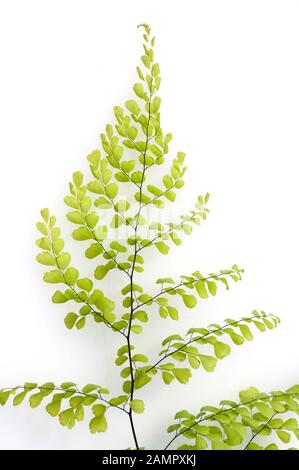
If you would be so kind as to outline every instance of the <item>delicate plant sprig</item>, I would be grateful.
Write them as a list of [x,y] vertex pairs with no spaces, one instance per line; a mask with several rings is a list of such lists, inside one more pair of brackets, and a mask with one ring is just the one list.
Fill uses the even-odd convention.
[[180,445],[179,449],[202,450],[209,448],[216,450],[232,450],[236,448],[246,450],[275,450],[280,449],[276,443],[271,443],[264,446],[256,443],[258,436],[272,436],[276,434],[280,441],[285,444],[290,443],[292,434],[299,440],[299,428],[297,419],[288,417],[290,412],[299,414],[299,384],[285,391],[274,391],[270,393],[260,393],[254,386],[239,393],[240,403],[226,400],[221,401],[219,407],[205,406],[195,415],[186,410],[179,411],[175,416],[176,423],[169,426],[167,431],[175,434],[164,449],[168,449],[173,442],[180,437],[188,439],[187,444]]
[[[218,293],[219,286],[230,287],[231,281],[239,282],[244,271],[235,264],[230,269],[204,274],[197,270],[188,275],[182,275],[176,280],[166,275],[156,280],[157,292],[147,293],[142,282],[135,278],[144,272],[145,260],[142,254],[153,247],[162,255],[167,255],[171,245],[182,244],[182,235],[188,235],[207,218],[209,195],[199,196],[194,207],[173,222],[148,221],[144,212],[151,208],[164,209],[166,204],[175,202],[177,191],[184,187],[185,153],[178,151],[171,161],[168,156],[172,134],[163,132],[160,116],[161,100],[157,93],[160,87],[160,68],[154,57],[155,40],[147,24],[143,24],[144,53],[141,58],[142,65],[137,67],[138,82],[132,87],[136,97],[125,102],[124,107],[114,106],[115,125],[108,124],[101,136],[102,151],[96,149],[87,156],[91,175],[86,178],[80,170],[75,172],[69,186],[69,193],[64,200],[68,207],[67,220],[76,226],[72,233],[72,238],[83,245],[87,263],[99,260],[92,276],[81,277],[78,270],[71,265],[71,255],[65,251],[60,229],[56,224],[56,219],[46,208],[41,211],[42,220],[36,224],[41,236],[37,241],[38,249],[37,262],[51,269],[44,274],[44,282],[64,286],[53,293],[52,302],[62,304],[71,302],[72,307],[63,320],[67,328],[84,329],[88,317],[117,333],[122,341],[116,353],[115,365],[121,368],[122,391],[109,399],[109,390],[98,385],[89,384],[81,388],[72,382],[65,382],[58,386],[51,382],[40,385],[30,383],[0,390],[0,404],[5,405],[11,397],[14,406],[21,404],[28,396],[32,409],[46,402],[45,410],[53,417],[58,417],[61,425],[71,428],[89,412],[89,428],[92,433],[106,432],[107,426],[107,412],[112,407],[128,415],[135,450],[141,449],[133,415],[143,413],[145,406],[139,390],[160,375],[165,384],[169,385],[175,380],[182,384],[188,383],[192,375],[191,369],[201,368],[209,372],[213,371],[218,362],[230,354],[232,344],[238,346],[253,339],[252,326],[261,331],[271,330],[279,324],[279,319],[274,315],[256,311],[237,320],[226,318],[222,324],[214,323],[206,327],[199,326],[199,321],[183,335],[174,332],[162,341],[162,349],[152,361],[141,351],[136,351],[132,341],[132,334],[141,334],[150,316],[158,313],[162,319],[179,320],[178,298],[184,308],[193,309],[201,302]],[[218,407],[204,406],[196,416],[186,410],[179,411],[167,432],[175,433],[165,449],[185,438],[188,443],[179,444],[180,449],[274,449],[278,446],[272,442],[264,447],[257,442],[259,436],[270,436],[274,431],[282,442],[289,443],[292,433],[299,439],[298,423],[294,418],[280,419],[282,413],[299,413],[299,385],[284,392],[260,394],[254,387],[240,393],[240,403],[223,400]],[[122,305],[118,307],[100,288],[105,278],[115,273],[121,277],[114,286],[119,287]],[[152,174],[158,168],[160,176],[159,183],[153,184]],[[125,228],[125,235],[119,234]]]

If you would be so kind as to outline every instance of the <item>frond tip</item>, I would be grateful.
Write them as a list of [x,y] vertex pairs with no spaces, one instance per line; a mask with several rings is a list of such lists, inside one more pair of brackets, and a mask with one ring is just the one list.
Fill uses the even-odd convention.
[[145,31],[147,35],[149,35],[151,31],[151,30],[150,26],[146,23],[141,23],[143,24],[140,24],[136,27],[139,28],[144,28]]

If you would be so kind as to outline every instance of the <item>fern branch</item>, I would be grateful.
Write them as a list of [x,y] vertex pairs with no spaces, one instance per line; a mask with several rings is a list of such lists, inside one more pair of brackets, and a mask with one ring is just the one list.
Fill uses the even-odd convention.
[[[193,428],[195,426],[208,420],[212,420],[218,416],[227,412],[237,410],[237,409],[246,405],[250,405],[257,402],[261,400],[259,397],[257,397],[250,400],[243,402],[239,403],[235,405],[208,415],[209,416],[204,416],[199,419],[194,421],[191,425],[187,426],[182,430],[176,433],[176,434],[169,442],[165,447],[164,450],[167,450],[169,447],[177,438]],[[281,394],[275,394],[275,396],[271,395],[263,397],[263,401],[269,400],[273,398],[281,398],[286,397],[291,398],[295,396],[295,393],[283,393]]]
[[[134,227],[131,223],[123,214],[123,213],[118,210],[116,204],[115,204],[113,199],[107,193],[103,180],[101,174],[100,175],[100,180],[105,192],[105,195],[108,199],[113,207],[114,211],[120,216],[125,223],[127,225],[129,225],[134,231]],[[124,172],[127,176],[128,176],[126,172]],[[128,178],[131,180],[131,177]]]
[[[191,281],[182,281],[178,284],[175,286],[164,289],[163,288],[160,292],[153,296],[149,299],[141,303],[133,309],[133,311],[137,310],[143,306],[152,302],[156,299],[165,294],[169,293],[174,292],[181,287],[194,285],[199,279],[196,278]],[[240,274],[240,270],[235,269],[231,269],[233,270],[230,270],[225,273],[214,274],[200,279],[202,280],[200,281],[207,281],[213,279],[218,280],[222,278],[225,278],[226,275],[235,274],[241,275]]]
[[255,433],[254,432],[252,436],[246,445],[243,450],[248,450],[248,448],[253,441],[264,429],[268,427],[269,424],[272,420],[278,413],[279,412],[274,412],[273,414],[261,428]]
[[[177,348],[176,348],[172,351],[168,352],[145,372],[149,373],[152,369],[154,369],[162,362],[166,359],[179,351],[183,350],[191,344],[198,341],[202,341],[211,336],[220,332],[221,332],[230,326],[234,326],[238,325],[242,323],[245,323],[251,320],[260,318],[260,316],[258,315],[253,315],[253,316],[245,318],[243,318],[234,322],[228,322],[221,326],[221,327],[211,330],[207,333],[204,335],[193,337],[181,346]],[[267,315],[268,318],[271,315]]]
[[[198,213],[195,213],[190,216],[186,218],[181,222],[174,225],[167,230],[160,233],[156,236],[143,245],[141,245],[138,251],[138,252],[149,246],[153,246],[151,245],[157,240],[164,237],[169,234],[173,232],[174,230],[179,229],[187,222],[193,220],[196,215],[200,215],[199,211]],[[154,200],[164,195],[162,195],[152,199],[152,200],[149,204]],[[146,205],[148,204],[144,204],[144,206]],[[163,193],[164,194],[167,192]]]
[[58,270],[60,273],[63,279],[65,284],[69,287],[76,297],[78,299],[91,309],[92,312],[96,315],[100,317],[106,325],[107,326],[117,332],[122,334],[124,337],[124,334],[122,330],[118,329],[104,317],[101,313],[94,309],[92,305],[78,293],[76,289],[68,282],[63,271],[60,267],[58,261],[53,245],[53,241],[51,237],[52,236],[49,236],[49,240],[51,245],[51,252],[53,257],[55,261],[55,265]]
[[[132,359],[130,337],[133,317],[134,309],[133,307],[134,303],[134,290],[133,286],[134,282],[134,275],[136,260],[138,252],[137,237],[139,224],[139,220],[142,208],[142,193],[146,167],[145,162],[146,155],[149,139],[149,128],[151,116],[152,85],[153,79],[151,75],[150,93],[148,105],[148,114],[146,130],[146,135],[145,148],[143,154],[143,167],[142,174],[139,191],[139,206],[136,218],[135,229],[135,237],[134,252],[132,266],[130,276],[130,286],[131,308],[129,321],[128,325],[127,336],[128,353],[129,357],[129,362],[131,381],[131,389],[130,398],[132,403],[134,395],[134,367]],[[134,425],[132,414],[132,408],[130,408],[129,415],[132,432],[136,448],[138,451],[139,446]]]
[[9,391],[13,393],[17,391],[17,390],[32,391],[37,389],[41,391],[51,392],[55,392],[72,393],[76,392],[79,396],[80,395],[85,398],[94,398],[99,401],[101,401],[107,404],[111,407],[116,408],[128,414],[128,411],[121,407],[117,405],[111,404],[108,400],[104,399],[101,395],[90,394],[80,391],[76,386],[76,390],[72,389],[65,389],[55,386],[54,388],[50,387],[38,386],[34,388],[30,387],[23,386],[17,385],[19,386],[11,387],[6,387],[2,389],[1,388],[1,392]]
[[84,225],[91,235],[92,237],[95,241],[101,248],[108,257],[114,262],[115,262],[119,270],[124,272],[125,273],[129,276],[129,275],[128,271],[124,269],[112,255],[106,249],[103,243],[99,242],[101,241],[96,237],[95,232],[90,226],[88,222],[85,214],[83,210],[82,209],[82,205],[80,200],[78,197],[78,193],[76,189],[76,198],[79,206],[79,210],[84,220]]

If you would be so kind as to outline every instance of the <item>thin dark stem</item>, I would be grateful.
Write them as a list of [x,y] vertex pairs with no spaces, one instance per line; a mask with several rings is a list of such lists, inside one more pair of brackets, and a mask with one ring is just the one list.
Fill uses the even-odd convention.
[[249,446],[256,437],[267,427],[273,418],[275,416],[279,413],[278,412],[274,412],[274,413],[262,427],[255,433],[253,435],[246,445],[243,450],[247,450]]
[[[138,251],[137,239],[139,220],[142,208],[142,192],[145,174],[146,167],[145,162],[146,154],[148,146],[149,138],[149,127],[151,116],[152,83],[152,79],[151,78],[150,94],[149,99],[148,116],[146,130],[146,137],[145,148],[143,154],[143,167],[141,180],[139,190],[139,206],[138,211],[136,217],[136,221],[134,230],[135,234],[134,253],[131,271],[130,276],[130,288],[131,308],[127,334],[128,353],[131,381],[131,385],[130,400],[132,401],[134,397],[134,370],[132,358],[131,354],[131,350],[130,337],[133,317],[134,309],[134,291],[133,289],[135,268]],[[135,444],[136,450],[139,450],[139,446],[133,420],[132,410],[130,407],[129,415],[130,423],[133,436]]]
[[[131,385],[130,397],[130,401],[132,401],[134,396],[134,371],[132,358],[131,349],[130,338],[129,334],[130,330],[129,329],[127,339],[128,349],[129,365],[130,369]],[[139,447],[133,419],[132,413],[132,409],[130,408],[128,413],[130,421],[131,428],[135,445],[137,451],[138,449],[139,451]]]
[[[185,223],[191,220],[196,216],[194,215],[199,215],[199,212],[198,214],[194,214],[191,216],[190,216],[181,222],[177,224],[165,231],[156,236],[148,242],[140,247],[138,250],[138,252],[147,247],[151,245],[152,245],[152,243],[158,239],[163,237],[163,236],[168,234],[180,227]],[[146,204],[144,204],[144,206],[148,204],[150,204],[148,203]],[[154,199],[151,201],[152,202]]]
[[146,207],[146,206],[151,204],[156,200],[161,198],[167,194],[173,189],[175,188],[175,185],[170,186],[172,187],[166,189],[164,192],[159,195],[154,197],[149,201],[145,203],[144,203],[142,207]]
[[130,407],[130,411],[128,413],[129,418],[132,432],[135,445],[137,451],[138,449],[139,451],[139,446],[135,429],[134,424],[132,412],[132,410]]

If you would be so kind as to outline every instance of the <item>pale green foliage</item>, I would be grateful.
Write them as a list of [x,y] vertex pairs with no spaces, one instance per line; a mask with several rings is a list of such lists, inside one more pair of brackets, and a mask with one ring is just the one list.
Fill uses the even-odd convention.
[[[279,450],[283,444],[288,444],[294,435],[299,440],[299,430],[298,421],[290,416],[290,412],[299,414],[299,386],[297,385],[285,391],[274,391],[270,393],[260,393],[254,386],[239,393],[239,403],[226,400],[221,401],[219,406],[203,406],[197,414],[193,414],[185,409],[175,414],[175,423],[168,427],[168,433],[176,433],[167,447],[176,439],[180,437],[187,439],[186,443],[181,445],[178,449],[193,450],[202,450],[210,448],[214,450],[231,450],[235,449],[254,450]],[[267,444],[261,445],[255,441],[258,436],[267,436]],[[279,445],[270,441],[276,435],[279,439]]]
[[52,381],[39,386],[35,383],[25,383],[24,385],[15,387],[11,389],[5,389],[0,391],[0,402],[3,406],[11,397],[14,406],[20,405],[27,397],[29,401],[30,407],[35,408],[42,404],[47,412],[53,417],[58,417],[60,424],[70,429],[74,427],[76,423],[84,419],[86,410],[90,409],[95,417],[90,420],[89,424],[91,432],[104,432],[107,428],[105,415],[107,406],[97,403],[101,400],[111,406],[117,406],[112,404],[103,397],[110,393],[109,390],[94,384],[88,384],[80,390],[74,382],[68,382],[62,383],[58,388]]
[[[82,388],[71,382],[66,382],[58,387],[51,383],[41,385],[27,384],[0,391],[0,402],[3,406],[12,397],[14,405],[20,405],[27,396],[32,409],[44,403],[46,410],[52,417],[58,417],[61,425],[70,428],[84,419],[85,411],[89,409],[89,428],[92,433],[106,432],[107,426],[107,412],[111,406],[129,415],[135,448],[139,449],[132,413],[142,414],[146,407],[138,392],[157,376],[171,387],[172,381],[187,384],[192,376],[192,370],[202,369],[211,373],[219,361],[230,354],[232,345],[238,346],[253,339],[253,330],[274,329],[280,321],[273,315],[255,311],[249,316],[237,320],[228,318],[222,323],[202,326],[199,319],[201,303],[241,279],[243,270],[234,264],[231,268],[213,273],[203,274],[198,270],[174,280],[163,272],[152,292],[146,292],[138,275],[144,271],[143,251],[154,247],[157,254],[167,255],[171,246],[181,245],[183,236],[192,234],[192,229],[207,218],[209,194],[198,197],[193,208],[178,217],[176,222],[163,223],[146,219],[144,209],[150,206],[160,209],[175,201],[178,190],[184,186],[185,154],[179,150],[174,157],[168,157],[172,135],[163,131],[160,118],[161,100],[157,94],[160,86],[160,69],[154,57],[154,40],[147,25],[142,25],[144,29],[144,53],[141,58],[142,65],[137,67],[138,82],[133,85],[134,96],[122,106],[114,107],[115,125],[108,124],[101,136],[101,150],[96,149],[87,156],[90,172],[86,178],[80,171],[75,172],[64,200],[68,210],[66,217],[73,227],[72,238],[83,246],[88,268],[96,261],[96,265],[86,278],[72,264],[71,256],[64,248],[64,241],[55,218],[46,208],[41,211],[42,220],[36,224],[41,236],[36,242],[39,249],[36,260],[47,268],[43,280],[50,284],[59,284],[59,289],[53,293],[52,302],[60,304],[71,302],[70,310],[64,318],[66,327],[81,330],[89,317],[116,332],[122,342],[116,353],[115,365],[121,368],[122,390],[117,396],[105,398],[109,391],[95,384],[89,384]],[[179,436],[190,440],[180,448],[197,449],[229,449],[244,444],[247,449],[263,448],[253,440],[258,435],[270,435],[274,431],[282,442],[289,443],[291,432],[299,438],[297,422],[294,418],[281,419],[279,415],[288,411],[298,412],[299,391],[296,387],[284,393],[260,394],[253,388],[240,394],[241,404],[223,401],[218,408],[204,406],[196,416],[184,410],[175,415],[176,422],[167,430],[176,434],[166,448]],[[188,330],[184,337],[175,332],[162,341],[162,350],[158,356],[149,359],[142,351],[136,351],[132,341],[132,335],[141,334],[150,316],[157,316],[170,321],[179,319],[179,308],[183,317],[190,308],[195,314],[195,327]],[[120,309],[103,291],[104,279],[111,281],[116,270],[123,278],[119,285],[122,305]],[[154,183],[152,171],[157,168],[158,182]],[[118,235],[124,227],[126,236]],[[265,448],[276,448],[274,443]],[[249,441],[248,430],[253,433]]]

